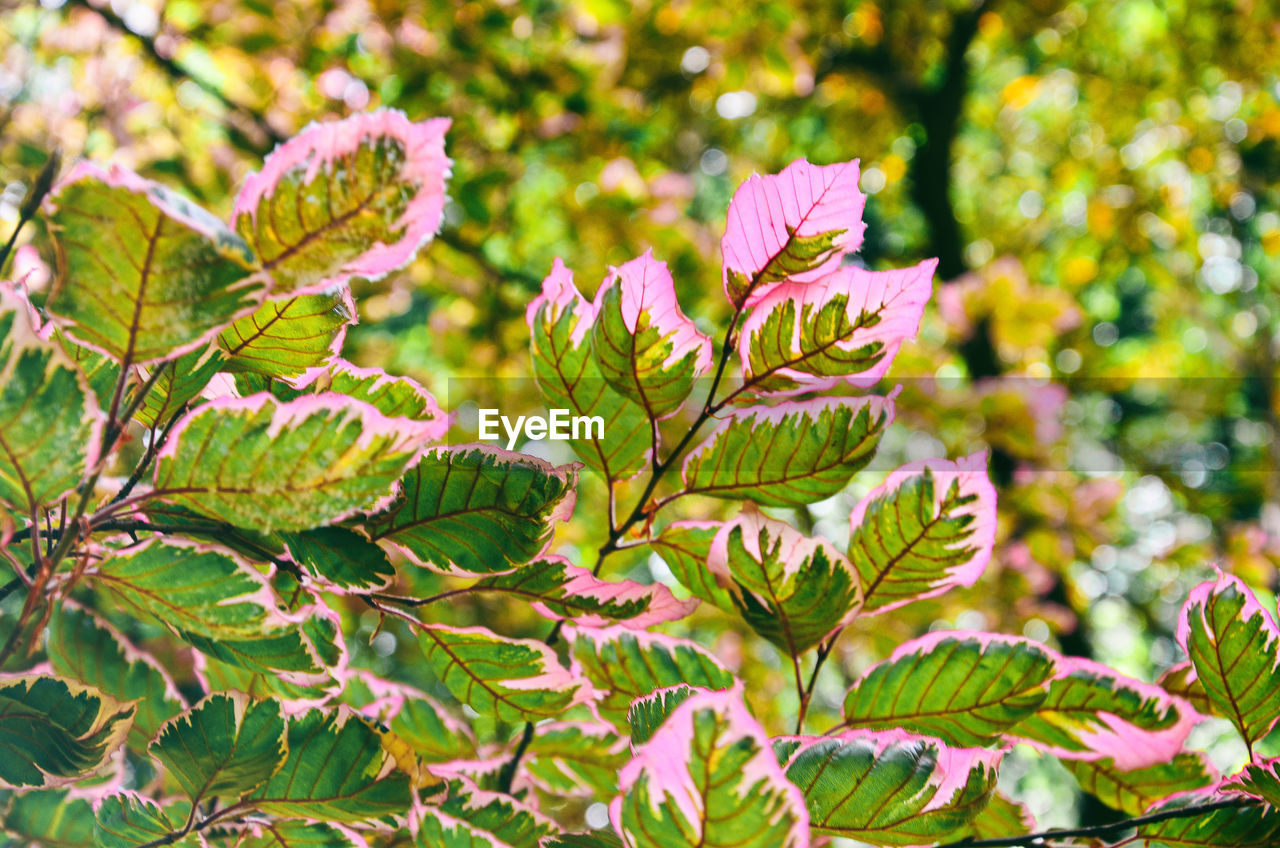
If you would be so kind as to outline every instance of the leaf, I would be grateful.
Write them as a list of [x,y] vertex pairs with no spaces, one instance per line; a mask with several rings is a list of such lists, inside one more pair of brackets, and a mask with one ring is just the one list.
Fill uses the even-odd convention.
[[878,397],[852,398],[831,397],[799,402],[785,402],[772,407],[751,407],[725,415],[705,441],[687,455],[681,472],[687,492],[729,499],[751,499],[763,506],[790,506],[815,503],[839,492],[872,459],[882,434],[894,417],[892,400]]
[[74,340],[125,364],[149,365],[202,347],[227,323],[251,310],[264,293],[261,281],[249,275],[250,254],[245,244],[209,213],[167,189],[113,165],[107,172],[90,162],[80,162],[58,186],[47,202],[54,209],[49,225],[56,252],[57,275],[46,309]]
[[631,744],[633,748],[638,747],[648,741],[676,708],[695,694],[707,690],[697,689],[684,683],[657,690],[634,700],[628,709],[627,722],[631,731]]
[[544,838],[540,844],[540,848],[623,848],[623,843],[612,831],[600,830],[596,832],[563,834]]
[[592,356],[606,382],[621,395],[639,404],[649,419],[656,420],[674,414],[688,396],[697,377],[707,372],[712,365],[712,343],[681,310],[676,298],[674,284],[665,262],[658,262],[649,250],[642,256],[611,270],[594,301],[595,318],[591,338]]
[[831,737],[785,738],[774,743],[785,762],[786,775],[804,793],[813,832],[882,845],[918,845],[938,842],[967,825],[984,808],[995,787],[1000,752],[981,748],[949,748],[936,740],[899,731],[875,731],[855,730]]
[[[1171,819],[1140,826],[1135,837],[1168,848],[1220,848],[1225,845],[1234,848],[1273,848],[1280,836],[1280,811],[1266,806],[1217,809],[1203,814]],[[1218,799],[1211,795],[1184,793],[1151,810],[1155,813],[1177,809]]]
[[285,725],[279,700],[252,701],[241,692],[211,694],[190,710],[171,720],[162,728],[149,750],[194,803],[214,797],[238,798],[264,784],[285,762]]
[[1034,714],[1024,720],[1005,736],[1008,742],[1024,742],[1041,751],[1065,759],[1098,760],[1109,756],[1118,770],[1132,771],[1170,761],[1181,749],[1191,729],[1198,721],[1194,712],[1156,686],[1128,678],[1098,663],[1075,657],[1057,657],[1058,674],[1050,684],[1048,696]]
[[1157,681],[1158,685],[1171,695],[1187,701],[1194,710],[1203,716],[1222,716],[1209,698],[1197,675],[1193,664],[1189,660],[1178,663],[1166,670]]
[[366,369],[358,368],[345,360],[335,359],[330,365],[327,374],[328,390],[368,403],[388,418],[401,418],[416,422],[428,432],[428,439],[435,440],[444,438],[452,420],[440,408],[434,397],[419,384],[407,377],[389,375],[381,369]]
[[109,402],[119,381],[121,370],[120,364],[109,357],[78,343],[61,330],[55,327],[50,334],[51,338],[84,375],[95,398]]
[[581,678],[561,666],[554,652],[544,644],[527,639],[517,640],[503,638],[482,627],[451,627],[427,623],[418,628],[421,643],[431,669],[457,699],[479,713],[507,721],[530,721],[557,716],[571,706],[588,699],[593,693]]
[[425,697],[406,698],[390,724],[392,732],[407,742],[417,756],[429,763],[476,758],[477,754],[476,743],[470,728],[455,719],[438,703]]
[[1033,833],[1038,830],[1034,817],[1027,807],[1002,795],[998,792],[994,792],[985,806],[961,833],[976,840],[1008,838],[1012,834]]
[[824,539],[806,537],[783,522],[770,519],[748,502],[739,517],[723,525],[712,544],[707,561],[707,569],[724,577],[736,607],[753,630],[795,658],[814,646],[842,624],[860,599],[856,576],[847,560]]
[[759,393],[782,394],[829,390],[842,384],[863,388],[873,385],[885,375],[902,342],[914,337],[931,290],[937,260],[927,260],[911,268],[874,272],[851,266],[840,268],[812,283],[782,282],[762,298],[745,320],[739,336],[739,353],[743,369],[743,382]]
[[844,256],[860,247],[865,226],[861,220],[866,197],[858,190],[859,170],[857,160],[823,167],[799,158],[777,175],[753,176],[739,186],[730,202],[725,233],[721,243],[724,291],[730,302],[739,307],[752,306],[783,280],[809,282],[839,267]]
[[1222,791],[1246,794],[1264,801],[1274,807],[1280,808],[1280,758],[1259,759],[1245,764],[1240,772],[1227,779],[1220,787]]
[[81,798],[71,798],[68,790],[29,791],[13,795],[6,806],[0,800],[0,834],[13,838],[6,843],[7,848],[26,848],[31,845],[46,848],[96,848],[93,832],[94,814],[89,802]]
[[202,405],[182,418],[158,456],[153,495],[172,503],[232,524],[256,530],[303,530],[336,522],[355,513],[380,509],[391,497],[392,487],[429,439],[429,432],[383,416],[370,405],[333,396],[307,397],[284,404],[263,393],[245,399],[223,398]]
[[419,848],[510,848],[495,837],[473,827],[469,823],[436,812],[423,816],[417,830],[415,845]]
[[252,313],[234,322],[218,334],[218,344],[226,360],[223,370],[232,373],[254,374],[273,378],[290,379],[299,377],[310,368],[321,366],[340,353],[348,326],[357,320],[355,306],[349,291],[344,289],[335,293],[300,295],[266,301]]
[[966,748],[999,744],[1004,733],[1034,713],[1046,699],[1055,668],[1053,655],[1031,640],[994,634],[938,631],[901,645],[887,660],[870,668],[856,681],[844,699],[844,727],[884,730],[898,728],[939,738],[948,744]]
[[289,718],[286,739],[288,755],[284,765],[252,796],[252,806],[264,813],[285,818],[302,818],[323,820],[330,823],[359,822],[407,813],[412,795],[408,775],[396,769],[395,759],[385,750],[378,731],[344,708],[334,712],[311,710]]
[[1177,793],[1201,788],[1217,781],[1211,767],[1198,752],[1179,752],[1171,760],[1140,769],[1126,770],[1117,769],[1111,757],[1098,760],[1062,760],[1063,765],[1075,776],[1082,789],[1109,806],[1131,816],[1139,816],[1157,802]]
[[1271,612],[1262,606],[1240,578],[1217,571],[1217,580],[1202,583],[1191,591],[1180,616],[1177,632],[1178,643],[1184,648],[1209,699],[1219,713],[1229,718],[1250,749],[1273,728],[1280,717],[1280,631]]
[[465,822],[474,829],[493,836],[500,844],[516,848],[538,848],[541,839],[558,832],[560,828],[553,822],[509,795],[479,789],[469,781],[460,778],[451,787],[450,796],[441,802],[439,809],[445,815]]
[[370,538],[392,542],[414,562],[444,573],[490,574],[503,572],[529,561],[543,551],[553,534],[553,522],[569,519],[576,501],[577,465],[553,466],[537,458],[485,446],[430,449],[402,480],[402,491],[389,508],[369,521]]
[[191,810],[188,802],[178,802],[167,807],[162,807],[150,799],[131,792],[122,792],[105,797],[98,807],[94,819],[94,838],[99,848],[133,848],[159,840],[183,848],[198,848],[204,844],[197,833],[189,833],[179,839],[165,839],[175,835],[183,829]]
[[352,848],[357,844],[344,832],[329,824],[315,823],[306,823],[298,821],[276,821],[259,823],[243,833],[234,848]]
[[509,594],[528,600],[539,613],[553,620],[572,619],[581,626],[596,627],[615,622],[632,629],[644,629],[660,623],[677,620],[691,614],[698,604],[697,600],[681,601],[676,599],[666,587],[659,584],[645,585],[628,580],[609,582],[594,576],[590,570],[571,565],[566,559],[552,555],[545,555],[514,571],[486,578],[473,585],[473,591]]
[[440,226],[451,162],[444,153],[444,137],[451,121],[445,118],[412,124],[402,112],[384,109],[330,123],[311,125],[275,150],[266,160],[261,172],[249,176],[237,198],[233,213],[236,230],[253,249],[276,292],[315,293],[347,283],[353,276],[374,280],[407,264]]
[[157,427],[165,424],[179,413],[185,405],[199,396],[226,362],[216,346],[206,346],[155,366],[162,373],[146,395],[134,416],[146,427]]
[[72,782],[99,769],[109,755],[121,745],[129,730],[134,710],[133,704],[123,704],[90,687],[51,676],[24,675],[0,678],[0,787],[53,787]]
[[656,537],[649,541],[649,546],[659,555],[682,585],[695,596],[725,610],[735,610],[734,600],[728,589],[721,585],[722,576],[711,571],[706,565],[710,552],[711,546],[722,526],[721,522],[705,521],[676,521],[665,526]]
[[954,586],[972,586],[982,574],[991,556],[996,534],[996,493],[986,474],[986,452],[980,452],[953,462],[937,459],[909,463],[890,473],[885,482],[862,499],[852,510],[849,557],[861,578],[864,600],[861,613],[886,612],[920,599],[938,596]]
[[574,663],[594,687],[607,691],[596,705],[600,716],[622,730],[626,729],[626,717],[633,700],[656,690],[684,683],[709,689],[722,689],[733,685],[733,676],[719,661],[693,642],[641,631],[631,631],[621,627],[597,628],[566,627],[562,632],[571,645]]
[[743,705],[741,687],[726,691],[700,693],[681,703],[618,776],[620,793],[610,806],[610,817],[628,848],[730,848],[806,848],[810,845],[805,801],[775,761],[768,736]]
[[136,711],[127,742],[132,750],[142,752],[164,722],[181,711],[186,706],[170,675],[151,657],[141,652],[120,633],[99,618],[69,601],[63,601],[50,619],[46,649],[53,671],[58,675],[74,678],[122,702],[136,702]]
[[588,466],[602,473],[607,481],[625,480],[640,472],[647,464],[652,446],[650,425],[641,406],[611,388],[591,353],[591,333],[596,320],[595,306],[583,298],[574,284],[571,273],[557,257],[551,273],[543,280],[541,293],[528,306],[526,316],[531,333],[531,349],[534,373],[548,408],[569,409],[575,417],[601,418],[608,426],[585,428],[584,438],[569,440],[574,452]]
[[536,728],[522,765],[536,784],[553,799],[576,797],[610,797],[617,789],[619,772],[630,758],[626,740],[617,734],[611,726],[598,722],[561,721],[542,724]]
[[339,527],[320,527],[296,533],[280,533],[279,538],[287,545],[290,557],[306,571],[326,584],[345,590],[367,591],[384,589],[390,586],[395,576],[395,570],[384,551],[356,530]]
[[102,415],[83,375],[55,345],[42,338],[32,320],[28,303],[6,285],[0,285],[0,503],[24,515],[34,515],[40,506],[53,502],[79,484],[89,465],[96,463]]
[[149,541],[125,554],[111,557],[86,572],[85,578],[106,592],[128,613],[163,625],[187,642],[212,657],[254,673],[267,673],[297,684],[313,684],[327,680],[319,647],[299,622],[278,611],[279,601],[264,577],[228,552],[175,539]]

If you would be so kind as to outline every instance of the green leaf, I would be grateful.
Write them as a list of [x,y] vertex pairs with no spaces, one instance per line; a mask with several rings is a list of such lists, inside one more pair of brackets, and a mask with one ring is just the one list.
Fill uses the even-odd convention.
[[451,163],[444,153],[444,137],[450,121],[442,118],[413,124],[399,111],[378,110],[335,122],[311,125],[270,154],[261,172],[249,176],[236,201],[233,216],[238,233],[250,244],[277,292],[314,292],[336,287],[355,277],[377,279],[409,262],[439,226],[445,200],[444,189]]
[[921,845],[942,841],[968,824],[984,808],[995,787],[1000,752],[981,748],[950,748],[935,740],[898,731],[881,732],[858,730],[831,737],[781,739],[777,744],[788,778],[803,791],[813,832],[882,845]]
[[183,700],[169,674],[151,657],[141,652],[120,633],[97,617],[69,601],[63,601],[50,619],[46,650],[54,672],[89,685],[122,702],[136,701],[136,711],[128,739],[129,748],[142,753],[162,724],[184,708]]
[[1182,610],[1177,631],[1178,641],[1186,651],[1198,678],[1217,712],[1229,718],[1250,749],[1274,727],[1280,717],[1280,631],[1271,612],[1262,606],[1246,585],[1236,577],[1218,572],[1218,580],[1203,583],[1192,590]]
[[430,668],[457,699],[479,713],[507,721],[530,721],[557,716],[573,705],[587,699],[589,691],[582,680],[561,666],[554,652],[544,644],[527,639],[517,640],[503,638],[482,627],[455,628],[442,625],[423,625],[417,629]]
[[626,843],[633,848],[797,848],[810,845],[805,801],[783,773],[773,755],[767,735],[746,710],[739,687],[729,691],[698,693],[679,706],[618,776],[621,796],[611,814]]
[[218,335],[218,345],[226,359],[223,371],[254,374],[272,378],[289,379],[298,377],[311,368],[323,365],[340,352],[347,327],[355,321],[356,311],[349,291],[344,289],[337,293],[304,295],[266,301],[252,313],[235,321]]
[[156,366],[161,371],[161,375],[145,397],[134,417],[147,427],[163,425],[179,413],[185,405],[201,394],[224,364],[222,356],[215,346],[206,346]]
[[[191,804],[182,800],[162,808],[152,800],[130,792],[123,792],[105,797],[98,808],[94,818],[94,838],[99,848],[133,848],[175,835],[183,829],[191,812]],[[197,833],[188,833],[184,837],[166,842],[180,848],[201,848],[203,841]]]
[[572,655],[591,684],[605,693],[596,706],[600,716],[621,730],[627,730],[627,713],[633,701],[656,690],[684,683],[709,689],[723,689],[733,684],[733,675],[712,656],[694,642],[641,631],[630,631],[620,627],[600,628],[568,628],[562,631],[572,646]]
[[357,531],[341,527],[321,527],[296,533],[280,533],[279,537],[287,546],[291,558],[310,574],[341,589],[368,591],[388,588],[395,577],[395,570],[384,551]]
[[995,792],[991,795],[987,804],[965,828],[958,833],[976,840],[1009,838],[1013,834],[1033,833],[1038,830],[1034,817],[1024,805]]
[[223,398],[207,403],[184,416],[159,455],[154,496],[214,518],[255,530],[303,530],[331,523],[357,512],[374,510],[387,501],[395,483],[417,456],[429,435],[417,428],[405,427],[401,419],[388,419],[366,404],[331,396],[302,398],[283,404],[264,394],[243,399]]
[[[1137,829],[1136,837],[1166,848],[1274,848],[1280,838],[1280,811],[1268,806],[1217,809],[1206,813],[1143,825]],[[1189,793],[1178,797],[1152,809],[1152,813],[1178,809],[1215,800],[1214,796]]]
[[611,726],[597,722],[578,722],[564,721],[547,723],[538,726],[528,747],[522,766],[537,785],[552,798],[586,797],[609,798],[617,792],[618,773],[631,757],[625,738],[617,734]]
[[541,848],[623,848],[623,842],[612,832],[604,829],[589,833],[581,833],[563,834],[546,838],[541,843]]
[[278,700],[252,701],[244,693],[214,693],[188,711],[170,721],[162,728],[149,750],[194,803],[213,797],[237,798],[261,786],[281,767],[285,759],[285,723]]
[[362,821],[406,814],[411,800],[411,788],[408,776],[397,769],[394,758],[385,750],[380,733],[345,708],[333,713],[312,710],[289,719],[286,740],[288,755],[284,765],[266,784],[252,795],[253,806],[264,813],[281,817],[318,819],[333,823]]
[[478,581],[470,588],[474,591],[509,594],[529,601],[539,613],[554,619],[572,619],[584,626],[602,626],[612,622],[619,622],[630,628],[642,629],[660,623],[679,619],[691,613],[698,602],[678,601],[662,584],[644,585],[628,580],[609,582],[597,578],[589,570],[572,565],[561,556],[543,555],[529,564],[506,574],[497,575]]
[[714,573],[707,566],[712,544],[723,525],[719,522],[703,521],[677,521],[666,525],[657,536],[649,541],[650,548],[659,555],[682,585],[697,597],[727,611],[736,610],[736,605],[733,596],[721,582],[725,576]]
[[439,810],[447,816],[467,823],[472,829],[494,837],[500,846],[515,848],[539,848],[542,838],[558,833],[559,827],[553,822],[509,795],[478,789],[469,781],[462,779],[450,783],[450,796],[441,803]]
[[1034,713],[1048,695],[1048,684],[1055,672],[1054,658],[1034,641],[1013,637],[940,631],[902,645],[887,660],[868,669],[845,696],[843,726],[884,730],[899,728],[936,737],[949,744],[964,747],[986,746],[1000,742],[1003,733]]
[[987,476],[985,451],[954,462],[934,459],[911,463],[892,472],[884,483],[861,500],[852,511],[849,556],[860,577],[864,596],[862,613],[886,612],[916,600],[938,596],[954,586],[970,586],[980,577],[990,559],[996,534],[996,493]]
[[640,697],[633,701],[628,710],[627,717],[632,747],[637,747],[648,741],[676,708],[695,694],[706,690],[696,689],[686,684],[677,684]]
[[5,844],[7,848],[33,848],[38,845],[47,848],[95,848],[93,829],[94,814],[89,802],[81,798],[68,798],[68,790],[49,790],[15,794],[9,800],[7,806],[0,800],[0,834],[11,838]]
[[705,441],[688,454],[681,472],[687,492],[731,499],[751,499],[764,506],[792,506],[817,502],[837,493],[872,459],[880,438],[893,416],[891,401],[877,397],[859,398],[830,398],[743,409],[724,416]]
[[199,348],[223,326],[253,308],[263,293],[262,281],[247,274],[251,257],[245,244],[212,215],[161,186],[114,166],[108,172],[82,161],[48,200],[55,210],[49,223],[57,255],[57,277],[46,308],[75,340],[127,364],[150,364]]
[[605,381],[618,393],[641,406],[647,418],[656,420],[673,414],[690,394],[695,380],[710,369],[712,361],[712,344],[682,312],[677,301],[673,281],[665,263],[654,260],[651,251],[612,270],[596,295],[591,340],[592,357]]
[[84,375],[93,394],[100,404],[110,401],[120,377],[121,369],[119,363],[101,353],[79,344],[60,329],[54,328],[51,338]]
[[417,422],[431,422],[429,439],[442,439],[449,429],[450,419],[440,408],[434,397],[415,381],[407,377],[390,375],[380,369],[361,369],[344,360],[336,359],[331,364],[326,375],[317,378],[317,384],[327,383],[327,390],[368,403],[389,418],[403,418]]
[[29,305],[6,285],[0,285],[0,503],[24,515],[34,515],[40,506],[51,503],[80,483],[91,458],[96,458],[101,416],[84,376],[56,346],[37,335]]
[[1075,776],[1082,789],[1109,806],[1131,816],[1140,816],[1157,802],[1177,793],[1202,788],[1216,781],[1210,767],[1198,752],[1180,752],[1170,761],[1131,771],[1118,770],[1110,757],[1097,760],[1062,760],[1063,765]]
[[611,388],[591,354],[591,329],[596,319],[595,308],[581,296],[573,282],[572,273],[556,258],[551,274],[543,281],[541,294],[530,304],[526,313],[531,332],[531,347],[534,374],[549,409],[569,409],[573,415],[602,419],[608,426],[585,429],[584,438],[570,440],[570,444],[579,458],[610,481],[626,480],[643,470],[652,446],[651,427],[640,405]]
[[416,755],[424,761],[430,763],[475,759],[478,755],[474,736],[470,728],[452,716],[443,706],[425,697],[406,698],[390,724],[391,731],[408,744]]
[[726,578],[736,607],[754,631],[795,658],[814,646],[845,621],[860,597],[857,579],[848,561],[823,539],[806,537],[783,522],[770,519],[748,502],[738,518],[723,525],[711,547],[706,568]]
[[1246,764],[1241,771],[1224,782],[1221,787],[1222,791],[1243,793],[1265,801],[1273,807],[1280,807],[1280,758],[1256,759]]
[[0,787],[52,787],[72,782],[99,769],[109,755],[122,744],[129,730],[134,710],[133,704],[123,704],[90,687],[54,677],[27,675],[0,678]]
[[1187,701],[1195,711],[1206,717],[1211,716],[1224,717],[1213,704],[1198,677],[1192,663],[1188,660],[1174,665],[1164,672],[1157,681],[1158,685],[1171,695]]
[[306,823],[298,821],[274,821],[259,824],[246,831],[235,844],[235,848],[353,848],[355,843],[344,833],[331,825],[318,823]]
[[1048,695],[1035,712],[1006,733],[1006,741],[1027,743],[1038,750],[1066,759],[1097,759],[1110,756],[1119,770],[1132,771],[1172,760],[1179,751],[1198,718],[1185,703],[1174,699],[1157,686],[1128,678],[1103,665],[1077,657],[1057,657],[1058,675],[1050,684]]
[[433,814],[424,816],[417,830],[415,845],[419,848],[508,848],[494,836],[476,828],[468,823],[434,811]]
[[447,573],[458,571],[474,574],[502,573],[537,556],[551,539],[554,521],[567,520],[574,508],[578,465],[553,466],[539,459],[490,447],[465,446],[429,450],[403,480],[401,493],[387,511],[369,520],[370,538],[393,542],[414,562]]

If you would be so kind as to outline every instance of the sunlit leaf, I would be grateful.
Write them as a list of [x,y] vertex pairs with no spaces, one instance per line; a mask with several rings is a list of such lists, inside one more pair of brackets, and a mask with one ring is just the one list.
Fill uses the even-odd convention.
[[145,397],[134,416],[145,426],[159,426],[165,424],[179,413],[185,405],[197,398],[206,388],[215,375],[226,363],[216,345],[208,345],[156,366],[162,373]]
[[348,326],[356,320],[355,307],[349,291],[344,290],[333,294],[296,295],[285,299],[268,299],[252,313],[234,322],[218,335],[218,345],[225,358],[224,371],[289,379],[298,377],[311,368],[323,365],[340,352]]
[[244,831],[239,840],[235,844],[235,848],[352,848],[356,843],[344,832],[329,824],[315,823],[307,823],[299,821],[274,821],[269,823],[263,823]]
[[310,574],[336,587],[361,591],[383,589],[390,585],[396,573],[385,551],[355,530],[332,526],[316,528],[295,533],[280,533],[279,538],[287,545],[290,556]]
[[1265,801],[1273,807],[1280,808],[1280,758],[1259,759],[1245,764],[1241,771],[1224,782],[1221,787],[1223,791],[1243,793]]
[[334,287],[357,277],[376,279],[405,265],[437,230],[441,220],[451,162],[444,154],[444,137],[450,122],[443,118],[413,124],[399,111],[381,110],[330,123],[313,124],[270,154],[261,172],[249,176],[238,196],[233,214],[236,229],[254,251],[276,292],[313,293]]
[[1110,758],[1095,760],[1062,760],[1063,765],[1075,776],[1082,789],[1109,806],[1131,816],[1139,816],[1155,803],[1175,794],[1208,786],[1216,781],[1216,773],[1198,752],[1180,752],[1169,761],[1134,770],[1119,770]]
[[450,796],[441,803],[439,809],[446,815],[466,823],[473,829],[492,836],[499,841],[499,845],[514,848],[539,848],[541,838],[560,832],[559,827],[552,821],[518,800],[506,794],[482,790],[466,780],[459,780],[451,784]]
[[[1151,844],[1174,848],[1219,848],[1224,845],[1233,848],[1272,848],[1280,838],[1280,810],[1265,806],[1217,809],[1196,815],[1170,819],[1142,825],[1135,835]],[[1214,796],[1187,792],[1151,809],[1152,813],[1170,811],[1213,800]]]
[[677,684],[637,698],[628,709],[627,721],[630,728],[632,746],[637,747],[648,741],[661,725],[680,704],[702,690],[692,687],[687,684]]
[[676,521],[665,526],[648,544],[659,555],[682,585],[697,597],[709,602],[722,609],[731,610],[735,608],[733,597],[725,585],[720,584],[724,578],[706,567],[712,544],[723,526],[720,522],[700,521]]
[[416,755],[428,762],[471,759],[477,756],[476,740],[471,730],[455,718],[441,705],[426,697],[406,698],[390,724],[392,731],[410,745]]
[[10,848],[27,848],[32,845],[47,848],[96,848],[94,837],[94,814],[89,802],[81,798],[69,797],[69,790],[46,790],[15,794],[6,802],[0,799],[0,834],[10,838],[6,845]]
[[434,397],[415,381],[407,377],[391,375],[380,369],[359,368],[344,360],[335,359],[320,378],[327,382],[327,390],[368,403],[389,418],[400,418],[419,423],[414,426],[426,428],[430,440],[442,439],[450,427],[450,418],[439,406]]
[[51,676],[24,675],[0,678],[0,787],[51,787],[68,783],[93,772],[102,766],[107,756],[122,744],[130,728],[135,706],[120,702],[90,687]]
[[609,798],[617,789],[619,772],[630,758],[627,742],[608,725],[599,722],[564,721],[541,724],[537,727],[526,754],[525,765],[532,780],[553,798],[587,797]]
[[97,809],[94,820],[94,837],[99,848],[132,848],[160,840],[181,848],[200,848],[203,843],[198,834],[191,832],[178,839],[177,834],[183,831],[191,811],[189,802],[181,801],[163,807],[152,800],[131,792],[122,792],[105,797]]

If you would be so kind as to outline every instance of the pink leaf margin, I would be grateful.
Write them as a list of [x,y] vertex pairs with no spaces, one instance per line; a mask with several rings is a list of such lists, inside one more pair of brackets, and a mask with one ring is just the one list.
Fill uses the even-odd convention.
[[812,283],[782,282],[761,297],[745,320],[739,338],[739,350],[744,382],[751,382],[750,352],[754,336],[761,331],[771,314],[784,308],[788,302],[795,302],[795,318],[790,330],[789,351],[799,352],[805,307],[816,312],[837,297],[847,297],[846,315],[853,323],[863,311],[881,318],[875,326],[856,330],[849,340],[834,344],[837,350],[852,351],[876,343],[882,345],[882,356],[872,367],[864,371],[843,376],[818,377],[790,367],[777,368],[771,375],[789,378],[801,385],[791,389],[766,391],[771,395],[785,395],[828,390],[842,384],[858,388],[872,387],[887,373],[902,343],[917,334],[925,306],[931,296],[933,279],[939,260],[929,259],[909,268],[880,271],[870,271],[851,266],[837,269]]
[[542,321],[548,324],[555,324],[567,313],[574,314],[574,323],[570,338],[571,344],[576,348],[583,343],[595,322],[597,313],[595,305],[584,298],[574,283],[572,272],[558,256],[554,261],[551,272],[544,278],[540,293],[526,307],[526,322],[531,332],[535,331],[537,322]]
[[683,312],[677,300],[673,280],[666,262],[656,260],[650,248],[643,255],[618,266],[611,266],[606,280],[597,292],[593,306],[597,316],[602,309],[604,294],[615,285],[620,287],[620,308],[624,324],[631,333],[636,333],[642,314],[646,317],[650,326],[657,330],[671,349],[663,364],[664,368],[671,368],[692,352],[695,357],[694,365],[695,375],[707,372],[712,364],[712,342]]
[[[688,770],[689,755],[695,736],[695,713],[711,710],[725,721],[732,739],[750,741],[758,749],[743,768],[737,789],[740,797],[762,783],[787,798],[789,811],[796,817],[778,848],[807,848],[810,844],[808,811],[802,793],[787,777],[774,756],[771,741],[761,726],[745,707],[741,682],[731,689],[697,692],[676,708],[647,743],[639,747],[635,756],[619,773],[620,795],[615,798],[609,808],[612,825],[627,845],[631,843],[622,822],[622,798],[643,776],[648,778],[653,804],[659,805],[668,798],[691,825],[702,821],[704,799]],[[658,805],[651,811],[658,816],[665,815]]]
[[[834,242],[835,251],[819,267],[792,277],[795,282],[810,282],[839,267],[844,255],[856,251],[861,244],[865,227],[862,218],[866,197],[858,188],[859,160],[825,166],[815,166],[803,158],[793,162],[777,175],[753,175],[736,190],[729,205],[725,233],[721,242],[723,284],[726,297],[733,302],[728,280],[731,270],[751,277],[765,267],[788,244],[788,226],[800,237],[810,237],[837,230],[845,230]],[[776,284],[758,286],[749,293],[743,306],[750,307],[766,295]]]
[[306,168],[305,181],[312,181],[322,168],[357,150],[368,138],[389,137],[399,140],[406,150],[400,177],[416,185],[418,190],[398,224],[405,229],[401,238],[390,244],[378,243],[347,263],[336,275],[295,290],[296,294],[315,293],[346,283],[355,276],[375,281],[407,264],[436,233],[442,221],[446,186],[453,164],[445,153],[445,137],[452,120],[440,117],[415,124],[400,110],[383,109],[331,123],[312,123],[269,155],[261,171],[248,176],[234,204],[233,221],[245,215],[255,220],[260,203],[269,197],[283,177],[296,168]]
[[[567,580],[562,586],[566,597],[578,596],[606,603],[621,604],[647,600],[648,606],[645,612],[628,619],[616,620],[617,625],[628,629],[641,630],[660,624],[681,619],[692,613],[700,603],[695,597],[685,600],[677,599],[666,586],[659,584],[646,585],[630,580],[612,582],[599,579],[588,569],[573,565],[563,558],[555,555],[546,555],[540,559],[562,561]],[[594,614],[571,617],[580,627],[604,627],[614,623],[616,619]],[[534,601],[530,607],[550,620],[561,620],[565,617],[549,609],[544,603]]]
[[[1214,565],[1215,579],[1203,582],[1193,588],[1183,606],[1176,630],[1176,641],[1187,652],[1193,618],[1197,617],[1196,607],[1199,607],[1197,624],[1208,629],[1208,624],[1204,617],[1204,612],[1211,598],[1233,587],[1245,600],[1241,612],[1241,618],[1247,620],[1259,615],[1262,620],[1261,630],[1267,645],[1280,640],[1280,630],[1271,611],[1261,604],[1252,590],[1237,576],[1223,572],[1218,566]],[[1272,670],[1280,670],[1280,657]]]

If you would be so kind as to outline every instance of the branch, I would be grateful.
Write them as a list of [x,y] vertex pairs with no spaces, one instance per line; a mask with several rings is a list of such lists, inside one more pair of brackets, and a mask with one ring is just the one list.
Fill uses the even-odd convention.
[[938,846],[938,848],[1014,848],[1043,846],[1050,840],[1096,837],[1102,839],[1118,835],[1127,830],[1165,821],[1196,816],[1222,809],[1238,809],[1260,805],[1258,800],[1251,798],[1236,798],[1168,810],[1107,824],[1076,828],[1051,830],[1019,836],[984,839],[968,838]]

